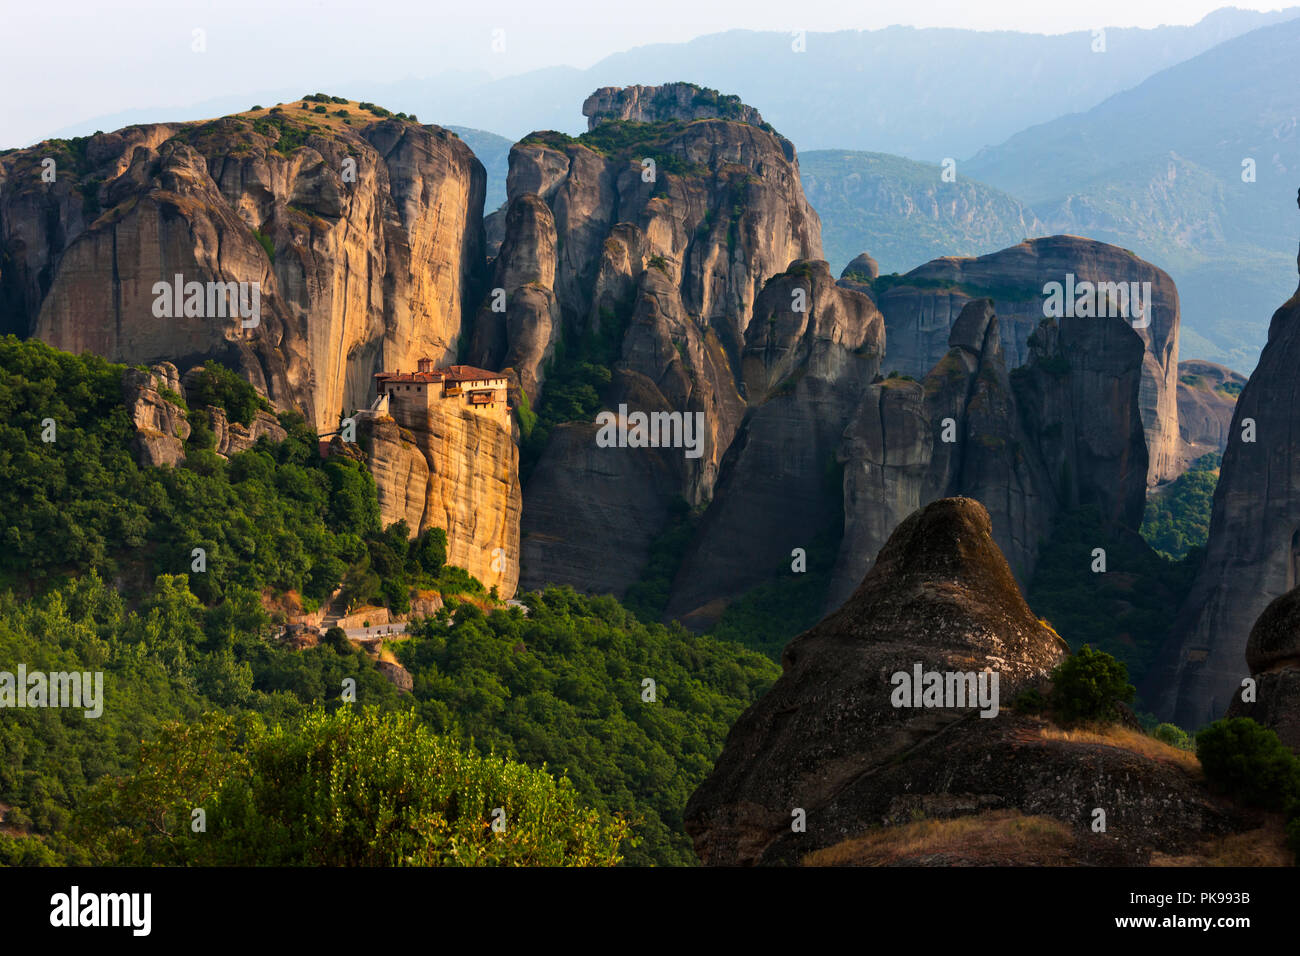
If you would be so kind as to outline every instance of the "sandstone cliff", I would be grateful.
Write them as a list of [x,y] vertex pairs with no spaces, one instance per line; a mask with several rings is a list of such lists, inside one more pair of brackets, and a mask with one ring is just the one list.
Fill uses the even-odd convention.
[[[813,851],[908,821],[917,811],[930,818],[1010,811],[1048,817],[1074,836],[1082,858],[1094,862],[1144,864],[1156,852],[1184,852],[1206,836],[1247,829],[1241,814],[1211,797],[1193,775],[1172,762],[1110,744],[1067,740],[1040,719],[1016,713],[1009,705],[1021,690],[1037,686],[1069,652],[1061,638],[1037,620],[1021,598],[1009,567],[992,539],[989,516],[977,502],[944,498],[913,514],[892,534],[877,563],[842,609],[790,643],[782,657],[783,676],[734,724],[713,771],[687,802],[685,826],[703,863],[714,865],[790,864],[804,861]],[[934,702],[937,706],[898,706],[896,674],[913,675],[918,665],[923,671],[998,674],[998,711],[953,699]],[[1089,832],[1095,807],[1107,811],[1107,833]]]
[[1142,340],[1121,319],[1043,321],[1032,337],[1027,364],[1008,373],[1001,345],[1001,323],[989,298],[967,302],[948,334],[949,350],[921,382],[894,376],[875,383],[866,392],[843,436],[838,456],[843,468],[844,535],[830,584],[827,606],[831,610],[851,594],[895,526],[915,509],[939,497],[964,496],[980,500],[991,516],[993,535],[1022,585],[1033,575],[1040,541],[1048,537],[1061,510],[1096,504],[1104,522],[1136,529],[1141,522],[1146,482],[1146,450],[1139,411]]
[[[544,393],[545,364],[563,342],[574,352],[586,341],[613,341],[617,358],[603,407],[704,416],[700,457],[687,457],[682,448],[595,448],[590,421],[557,427],[526,488],[523,536],[525,587],[554,582],[621,592],[637,578],[674,498],[699,507],[712,498],[722,459],[746,414],[742,365],[754,304],[766,281],[795,261],[820,257],[819,222],[800,191],[795,151],[748,108],[736,109],[688,84],[598,92],[588,103],[592,131],[575,140],[555,133],[533,133],[511,150],[505,232],[493,279],[506,296],[506,312],[493,311],[491,294],[477,316],[469,361],[488,367],[511,367],[529,397]],[[567,491],[582,488],[584,507],[575,509]]]
[[842,521],[835,458],[842,435],[864,392],[878,373],[885,344],[883,320],[867,296],[836,286],[825,261],[799,261],[767,283],[756,302],[742,357],[743,390],[749,407],[743,424],[728,453],[711,503],[676,580],[668,613],[688,623],[711,621],[713,601],[728,601],[779,573],[788,574],[794,549],[806,553],[838,537]]
[[657,123],[666,121],[710,119],[729,119],[772,130],[763,120],[758,111],[743,103],[736,95],[727,95],[689,83],[673,83],[662,86],[603,87],[584,100],[581,113],[588,118],[589,131],[603,123],[617,122]]
[[1175,622],[1173,633],[1148,681],[1147,694],[1159,716],[1190,729],[1222,716],[1243,678],[1243,658],[1252,626],[1270,602],[1300,584],[1300,447],[1295,420],[1300,402],[1300,290],[1272,316],[1267,344],[1235,407],[1216,491],[1204,563]]
[[518,476],[518,452],[510,431],[500,423],[449,401],[432,405],[426,415],[404,415],[400,423],[390,417],[363,416],[358,433],[375,480],[383,526],[405,519],[413,535],[432,527],[444,529],[447,535],[447,563],[464,568],[489,588],[496,587],[502,600],[514,596],[519,578],[519,537],[521,498]]
[[1179,363],[1178,406],[1180,441],[1180,469],[1184,469],[1198,458],[1209,453],[1222,453],[1227,445],[1230,427],[1237,398],[1246,382],[1247,378],[1221,365],[1201,360],[1190,360]]
[[[334,427],[341,411],[369,405],[374,371],[413,364],[418,357],[453,360],[465,299],[474,295],[483,257],[482,204],[486,178],[482,166],[452,133],[393,118],[379,119],[350,102],[318,114],[310,104],[293,103],[200,123],[137,126],[80,140],[47,142],[0,158],[0,308],[8,317],[5,331],[36,336],[66,351],[88,350],[127,364],[170,360],[186,365],[211,357],[239,370],[279,407],[300,409],[317,428]],[[172,283],[177,274],[186,282],[257,283],[261,316],[255,326],[206,307],[165,317],[156,312],[155,282]],[[42,181],[45,158],[55,160],[55,182]]]
[[[1151,316],[1148,328],[1136,329],[1146,348],[1142,366],[1141,411],[1149,454],[1148,484],[1170,480],[1180,472],[1177,392],[1179,311],[1178,292],[1166,272],[1117,247],[1073,236],[1054,236],[1026,241],[996,253],[975,258],[942,257],[898,277],[882,277],[871,284],[872,294],[885,317],[888,348],[884,367],[918,377],[927,373],[946,353],[948,333],[965,304],[973,298],[988,296],[994,300],[1001,323],[1003,348],[1009,370],[1030,360],[1029,340],[1044,316],[1044,286],[1050,282],[1064,283],[1070,274],[1076,282],[1105,283],[1151,282]],[[861,281],[847,269],[845,279]]]

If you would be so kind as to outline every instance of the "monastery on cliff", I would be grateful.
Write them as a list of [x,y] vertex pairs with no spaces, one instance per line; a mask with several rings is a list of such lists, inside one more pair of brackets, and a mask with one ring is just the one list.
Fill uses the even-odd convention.
[[492,418],[509,429],[509,410],[507,400],[507,378],[501,373],[463,365],[434,368],[432,359],[423,358],[418,360],[416,372],[390,371],[375,373],[378,398],[372,410],[381,415],[387,413],[401,424],[426,422],[430,412],[457,409]]

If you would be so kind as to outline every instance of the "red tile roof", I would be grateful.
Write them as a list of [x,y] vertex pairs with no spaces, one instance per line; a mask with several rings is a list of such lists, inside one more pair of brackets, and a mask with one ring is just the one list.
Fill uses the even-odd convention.
[[443,369],[438,369],[428,372],[377,372],[374,377],[382,382],[448,382],[455,383],[485,381],[505,378],[504,373],[491,371],[467,365],[453,365]]

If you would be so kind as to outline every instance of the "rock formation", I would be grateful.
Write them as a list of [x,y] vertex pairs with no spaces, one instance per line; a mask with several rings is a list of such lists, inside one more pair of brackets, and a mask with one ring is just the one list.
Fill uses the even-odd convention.
[[[0,313],[8,317],[3,331],[35,336],[66,351],[92,351],[112,360],[133,363],[168,360],[187,365],[210,357],[236,369],[280,407],[299,409],[318,429],[336,425],[339,412],[370,404],[371,375],[385,367],[412,366],[419,356],[454,361],[465,299],[476,296],[483,255],[482,206],[486,173],[466,146],[445,130],[374,117],[347,103],[348,118],[320,115],[295,103],[200,123],[144,125],[74,141],[50,141],[0,158]],[[161,311],[155,284],[175,282],[204,284],[203,301]],[[244,283],[246,313],[214,300],[208,283]],[[43,181],[44,159],[54,160],[54,182]],[[251,316],[255,283],[259,315]]]
[[1180,441],[1180,471],[1205,454],[1223,452],[1226,447],[1236,400],[1246,382],[1246,377],[1220,365],[1202,360],[1190,360],[1179,363],[1178,406]]
[[[1037,686],[1069,652],[1062,640],[1031,613],[992,537],[989,516],[977,502],[961,498],[936,501],[907,518],[891,536],[876,564],[844,607],[786,646],[782,677],[733,726],[713,771],[687,802],[685,826],[703,863],[714,865],[795,864],[811,853],[878,827],[906,821],[914,811],[938,817],[1007,810],[1052,817],[1070,828],[1095,859],[1113,863],[1145,863],[1154,848],[1170,853],[1210,834],[1242,828],[1235,814],[1204,792],[1193,776],[1172,764],[1115,746],[1074,742],[1050,734],[1044,721],[1017,713],[1009,705],[1021,690]],[[920,707],[899,688],[897,673],[911,677],[917,670],[946,674],[983,674],[997,673],[999,709],[951,698]],[[1095,835],[1087,829],[1097,806],[1107,810],[1107,833]]]
[[287,433],[273,414],[259,408],[249,425],[230,421],[222,408],[210,405],[187,410],[188,389],[195,376],[203,374],[202,366],[193,367],[182,377],[171,362],[161,362],[147,371],[128,366],[123,375],[123,400],[136,431],[132,446],[141,465],[176,466],[185,460],[184,442],[192,434],[189,416],[194,410],[202,414],[214,433],[214,452],[226,458],[250,449],[264,436],[274,443],[284,440]]
[[1027,365],[1007,373],[1001,346],[1001,323],[989,298],[968,301],[949,332],[949,350],[920,383],[904,377],[887,377],[870,386],[846,431],[838,455],[843,468],[844,534],[829,590],[828,608],[834,608],[852,593],[894,527],[911,511],[940,497],[967,496],[980,501],[991,514],[993,534],[1022,585],[1033,574],[1040,540],[1048,538],[1060,510],[1096,504],[1104,522],[1136,529],[1141,522],[1146,482],[1146,453],[1138,403],[1143,354],[1141,338],[1119,318],[1044,320],[1031,339]]
[[518,452],[510,431],[499,422],[474,413],[455,402],[431,403],[427,415],[403,415],[400,421],[388,416],[362,416],[358,436],[374,475],[383,526],[405,519],[413,535],[432,527],[444,529],[447,535],[447,563],[464,568],[489,588],[496,587],[502,600],[514,596],[519,576],[519,537],[521,497],[518,475]]
[[885,344],[883,321],[867,296],[837,286],[824,261],[799,261],[767,283],[756,302],[742,357],[743,390],[750,410],[728,453],[714,496],[678,575],[668,612],[688,623],[709,623],[713,601],[731,600],[780,571],[788,572],[793,549],[809,552],[825,536],[838,537],[841,522],[835,458],[843,433],[864,392],[878,373]]
[[[703,416],[704,441],[699,457],[687,457],[682,448],[596,448],[590,420],[555,427],[526,489],[523,536],[524,586],[553,582],[620,593],[637,578],[675,498],[699,507],[712,498],[722,459],[746,414],[742,368],[753,307],[766,281],[796,261],[820,257],[819,222],[801,192],[794,149],[742,104],[687,84],[599,91],[586,103],[592,131],[576,140],[553,133],[533,133],[511,150],[506,228],[493,278],[506,297],[506,312],[493,311],[491,293],[476,318],[469,361],[488,368],[510,367],[530,398],[543,388],[547,359],[565,342],[570,354],[608,342],[613,351],[614,375],[602,397],[606,408]],[[575,509],[567,492],[581,486],[584,507]]]
[[1193,729],[1223,715],[1242,679],[1242,661],[1252,627],[1269,603],[1300,584],[1300,447],[1295,420],[1300,401],[1300,290],[1272,316],[1267,345],[1236,403],[1215,495],[1205,558],[1159,660],[1147,678],[1146,695],[1159,717]]
[[1248,717],[1275,731],[1284,744],[1300,754],[1300,589],[1293,589],[1269,604],[1252,629],[1246,645],[1246,664],[1256,684],[1254,701],[1243,701],[1244,689],[1234,693],[1226,717]]
[[[1152,312],[1148,327],[1137,330],[1146,348],[1142,369],[1141,410],[1149,456],[1148,484],[1169,480],[1180,472],[1177,393],[1179,309],[1178,292],[1166,272],[1117,247],[1073,236],[1054,236],[1026,241],[999,252],[975,258],[942,257],[898,277],[882,277],[874,282],[872,294],[885,318],[887,345],[885,368],[920,378],[945,355],[949,331],[968,300],[986,296],[994,300],[1001,324],[1003,349],[1009,370],[1030,360],[1029,339],[1044,317],[1044,286],[1050,282],[1066,283],[1067,274],[1075,278],[1070,283],[1151,283]],[[845,269],[845,279],[861,283],[862,277]],[[1107,292],[1118,303],[1118,293]]]
[[605,87],[595,91],[583,104],[582,112],[588,119],[588,130],[593,130],[603,123],[614,122],[658,123],[668,121],[710,119],[732,120],[771,130],[757,110],[744,104],[737,96],[720,94],[715,90],[700,87],[691,83],[672,83],[662,86]]
[[183,396],[180,374],[172,363],[161,363],[146,371],[136,368],[127,368],[123,375],[123,401],[136,432],[132,444],[138,463],[148,466],[174,466],[185,460],[183,444],[191,432],[185,410],[165,395],[169,392],[178,398]]

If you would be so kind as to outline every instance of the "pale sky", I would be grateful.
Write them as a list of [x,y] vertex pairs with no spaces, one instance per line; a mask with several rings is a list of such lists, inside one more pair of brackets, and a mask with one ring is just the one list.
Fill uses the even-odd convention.
[[[1222,5],[1273,11],[1287,4],[1216,0],[803,0],[494,0],[490,3],[437,0],[60,0],[51,3],[2,0],[8,94],[0,118],[0,148],[27,145],[75,123],[129,109],[192,105],[224,95],[287,88],[289,97],[313,90],[436,75],[448,70],[487,71],[495,77],[553,65],[587,67],[609,54],[650,43],[679,41],[726,30],[820,31],[879,28],[896,25],[1053,33],[1109,27],[1191,24]],[[492,49],[493,30],[505,30],[505,52]],[[204,30],[205,52],[195,52],[194,30]]]

